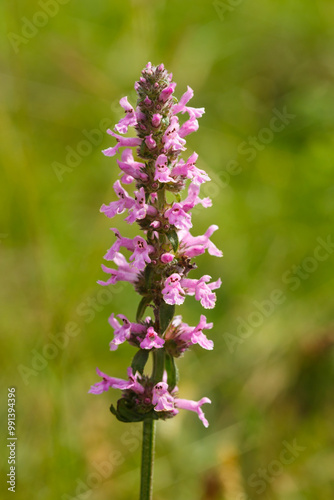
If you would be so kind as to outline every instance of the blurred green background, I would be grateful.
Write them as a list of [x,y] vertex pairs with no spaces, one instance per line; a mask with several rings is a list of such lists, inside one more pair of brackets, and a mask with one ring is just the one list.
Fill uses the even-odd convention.
[[[1,211],[0,216],[2,416],[1,433],[3,450],[6,444],[6,387],[17,387],[17,499],[76,500],[133,499],[138,498],[141,424],[124,424],[114,419],[107,408],[119,396],[116,391],[97,396],[86,394],[90,385],[98,380],[94,367],[122,378],[135,350],[125,345],[113,354],[107,349],[113,333],[106,321],[111,312],[123,313],[133,320],[138,300],[130,285],[118,285],[106,294],[95,282],[103,277],[100,267],[105,251],[113,243],[110,224],[133,236],[137,228],[124,224],[122,215],[112,223],[98,212],[101,204],[114,200],[112,185],[118,176],[116,158],[106,158],[99,151],[115,143],[103,132],[123,115],[117,101],[125,94],[135,104],[133,86],[146,62],[164,63],[177,83],[176,96],[180,97],[189,84],[196,93],[191,105],[207,108],[198,132],[188,137],[188,151],[199,153],[199,167],[207,169],[213,180],[201,192],[213,197],[213,208],[195,210],[193,234],[201,234],[213,222],[221,227],[212,239],[224,252],[224,259],[201,255],[195,276],[206,274],[223,278],[216,309],[206,312],[215,325],[209,336],[215,340],[215,351],[203,352],[198,347],[179,360],[181,397],[197,399],[207,395],[214,402],[204,408],[211,425],[206,431],[194,413],[182,412],[176,419],[158,423],[154,498],[181,500],[328,500],[334,498],[333,306],[334,112],[333,18],[334,4],[330,0],[258,1],[227,0],[223,2],[138,0],[117,2],[78,0],[9,0],[2,3],[1,80]],[[195,326],[203,309],[190,297],[182,308],[184,319]],[[2,453],[1,491],[6,492],[7,452]]]

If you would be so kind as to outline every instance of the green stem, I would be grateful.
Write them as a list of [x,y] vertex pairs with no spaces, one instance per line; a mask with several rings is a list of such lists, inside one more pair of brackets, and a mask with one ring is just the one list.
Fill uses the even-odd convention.
[[163,189],[158,190],[157,194],[158,196],[158,207],[160,213],[164,207],[166,203],[165,194],[165,188],[161,188]]
[[141,476],[140,496],[140,500],[152,500],[153,482],[154,449],[155,441],[155,420],[151,419],[145,419],[143,423],[143,430],[142,453]]
[[[140,500],[152,500],[152,486],[153,474],[154,456],[155,434],[155,419],[145,419],[143,423],[142,457],[141,472],[141,477]],[[153,350],[153,363],[152,380],[154,385],[157,383],[162,381],[164,368],[165,353],[163,348]]]
[[[155,434],[156,422],[153,418],[143,420],[143,427],[142,454],[141,475],[140,500],[152,500],[153,484],[154,449],[155,443]],[[154,385],[162,381],[165,362],[165,350],[163,348],[153,350],[153,368],[151,378]],[[158,191],[158,209],[161,213],[166,203],[165,196],[165,190],[164,188]],[[155,316],[155,328],[157,332],[160,332],[160,321],[159,306],[156,305],[154,312]]]
[[164,370],[165,352],[164,348],[158,348],[160,349],[156,349],[153,353],[153,367],[152,376],[153,384],[156,385],[157,383],[162,381],[163,377]]

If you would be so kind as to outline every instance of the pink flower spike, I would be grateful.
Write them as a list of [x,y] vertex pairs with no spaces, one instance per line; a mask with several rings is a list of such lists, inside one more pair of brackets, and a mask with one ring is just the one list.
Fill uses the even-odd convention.
[[170,253],[165,253],[163,254],[162,254],[160,259],[161,259],[162,262],[166,264],[172,262],[173,258],[174,260],[174,255]]
[[107,205],[103,204],[101,207],[100,212],[104,213],[107,217],[111,218],[118,214],[122,213],[127,209],[131,208],[135,204],[135,200],[129,196],[127,192],[121,185],[118,179],[113,186],[116,194],[119,199],[120,200],[112,202]]
[[181,279],[180,274],[174,273],[165,280],[164,287],[162,291],[163,297],[166,303],[171,305],[175,304],[180,305],[184,302],[185,298],[185,293],[180,284]]
[[210,426],[201,408],[202,405],[206,403],[211,403],[210,399],[206,397],[205,397],[200,400],[196,402],[196,401],[189,400],[176,398],[174,399],[175,405],[177,408],[184,409],[196,412],[198,414],[199,418],[203,423],[205,427],[206,427]]
[[155,332],[153,327],[149,327],[147,331],[146,335],[142,342],[140,343],[140,347],[143,349],[147,349],[160,348],[163,346],[165,341]]
[[155,406],[154,411],[171,411],[175,412],[174,405],[174,399],[172,395],[168,391],[168,384],[165,382],[160,382],[153,387],[152,404]]
[[118,124],[115,125],[115,130],[119,133],[124,134],[128,132],[128,127],[131,126],[135,126],[137,123],[136,115],[133,108],[129,103],[127,97],[123,97],[120,101],[120,104],[123,108],[126,114],[126,116],[120,120]]
[[133,264],[138,270],[142,270],[146,267],[146,263],[150,263],[151,261],[149,254],[154,252],[154,246],[148,245],[145,239],[137,235],[133,240],[134,248],[134,253],[130,256],[129,260],[134,261]]
[[117,143],[114,147],[108,148],[102,151],[105,156],[114,156],[118,151],[120,147],[135,147],[140,145],[142,140],[138,137],[126,137],[120,136],[114,133],[112,130],[108,129],[107,132],[111,135],[116,138],[117,142]]

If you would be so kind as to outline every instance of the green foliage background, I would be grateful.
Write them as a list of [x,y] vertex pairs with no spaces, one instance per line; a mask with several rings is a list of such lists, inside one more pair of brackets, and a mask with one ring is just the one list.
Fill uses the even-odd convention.
[[[195,349],[179,360],[181,397],[198,399],[206,395],[214,402],[205,408],[211,426],[206,431],[193,413],[185,412],[168,422],[159,422],[155,476],[155,499],[296,500],[328,500],[334,497],[333,318],[333,248],[317,253],[318,239],[333,238],[334,178],[333,2],[329,0],[231,1],[226,2],[137,0],[119,2],[76,0],[55,4],[59,11],[42,27],[27,29],[27,21],[43,24],[43,17],[37,15],[45,1],[9,0],[1,4],[1,175],[0,252],[1,292],[1,433],[3,450],[6,444],[6,387],[17,387],[17,499],[41,500],[92,499],[137,499],[140,455],[140,424],[126,425],[115,420],[107,409],[117,398],[116,391],[96,397],[86,392],[97,379],[95,367],[122,378],[134,352],[128,345],[111,354],[107,349],[112,333],[106,321],[112,311],[134,317],[138,300],[130,286],[119,285],[106,296],[95,282],[103,277],[100,267],[104,253],[111,244],[110,221],[99,213],[100,204],[114,200],[112,186],[118,175],[116,160],[105,158],[99,150],[114,144],[108,135],[80,156],[76,166],[65,161],[69,148],[79,149],[86,132],[112,125],[123,115],[117,101],[126,94],[134,102],[133,84],[147,61],[166,64],[177,82],[176,96],[180,97],[189,84],[196,93],[191,105],[207,108],[198,132],[188,138],[188,151],[199,153],[199,166],[208,170],[214,181],[202,191],[213,198],[213,208],[196,210],[193,234],[200,234],[213,222],[221,227],[212,239],[224,252],[224,259],[201,255],[196,273],[223,277],[216,308],[206,315],[216,324],[210,334],[216,343],[213,353]],[[264,132],[276,112],[285,110],[295,117],[277,133]],[[184,319],[195,325],[202,308],[190,297],[182,308]],[[286,443],[295,441],[302,449],[290,464],[281,464],[280,455]],[[6,493],[7,453],[2,453],[1,489]],[[267,305],[267,314],[259,313],[259,304],[279,296],[281,304]],[[122,223],[122,216],[111,224],[135,236],[136,229]],[[73,333],[62,348],[54,336],[67,330]],[[67,171],[57,177],[54,162],[66,165]],[[248,323],[247,333],[240,336],[240,322]],[[253,136],[258,140],[256,148],[248,144]],[[18,41],[12,34],[31,37]]]

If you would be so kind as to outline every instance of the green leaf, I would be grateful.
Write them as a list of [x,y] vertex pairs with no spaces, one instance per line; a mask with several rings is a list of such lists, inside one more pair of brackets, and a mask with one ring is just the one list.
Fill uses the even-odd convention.
[[175,305],[171,305],[167,304],[163,301],[160,306],[160,334],[162,335],[166,330],[170,323],[173,318],[175,310]]
[[131,366],[133,370],[134,373],[138,371],[141,375],[142,374],[147,361],[149,356],[149,350],[144,349],[140,349],[135,355],[132,361]]
[[146,308],[151,301],[151,297],[149,296],[144,296],[141,300],[138,306],[136,316],[136,320],[137,324],[142,318],[145,312]]
[[174,361],[174,358],[170,353],[166,352],[165,364],[165,368],[167,373],[167,379],[168,387],[169,391],[173,390],[177,384],[178,382],[178,371]]
[[123,422],[137,422],[143,420],[144,416],[143,414],[139,414],[132,408],[131,407],[126,399],[120,399],[117,403],[117,410],[115,409],[113,405],[111,405],[110,410],[116,417],[119,420]]
[[145,413],[140,413],[136,411],[136,407],[132,406],[130,402],[126,399],[123,398],[117,401],[117,409],[111,404],[110,409],[111,413],[115,415],[118,420],[124,422],[138,422],[142,421],[147,418],[159,419],[159,417],[153,409]]
[[174,251],[175,252],[176,252],[179,246],[179,243],[178,236],[175,230],[170,230],[167,234],[167,236],[171,244]]

